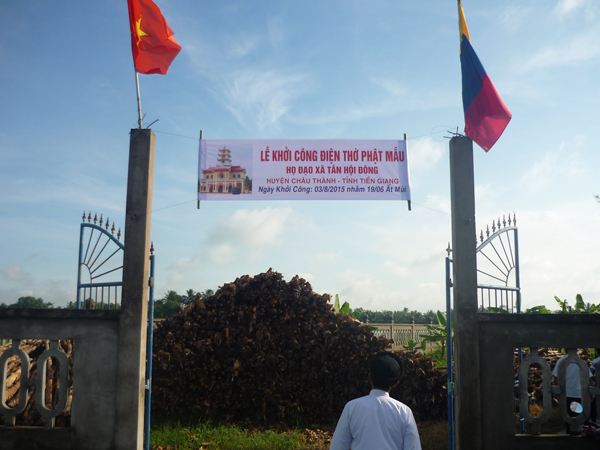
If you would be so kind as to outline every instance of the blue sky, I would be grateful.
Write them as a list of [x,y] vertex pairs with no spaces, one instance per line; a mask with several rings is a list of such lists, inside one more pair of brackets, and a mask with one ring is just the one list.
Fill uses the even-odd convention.
[[[244,274],[258,274],[272,267],[288,279],[299,273],[320,293],[338,294],[355,309],[444,309],[444,251],[451,238],[447,131],[463,129],[457,10],[455,1],[402,2],[392,1],[224,1],[156,0],[183,49],[166,75],[140,75],[142,108],[157,137],[154,186],[152,236],[157,253],[156,292],[214,289]],[[137,110],[126,1],[56,2],[0,2],[0,284],[0,302],[11,303],[28,294],[62,305],[75,299],[79,225],[84,210],[103,214],[123,227],[130,128],[137,127]],[[496,218],[515,212],[518,219],[524,308],[542,304],[555,308],[554,295],[572,301],[579,292],[586,302],[600,303],[600,206],[592,195],[600,192],[598,144],[593,135],[599,121],[600,5],[596,0],[464,1],[464,8],[473,46],[514,118],[490,153],[474,148],[477,230],[484,228]],[[196,210],[197,154],[199,129],[206,139],[400,139],[407,133],[413,209],[409,212],[404,201],[205,202]]]

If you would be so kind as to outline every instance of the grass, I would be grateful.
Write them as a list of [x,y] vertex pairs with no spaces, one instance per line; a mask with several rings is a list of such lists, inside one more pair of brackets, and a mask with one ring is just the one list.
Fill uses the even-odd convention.
[[[247,428],[234,425],[216,425],[205,422],[187,425],[177,422],[163,422],[152,425],[151,435],[151,450],[328,450],[333,429],[318,429],[313,425],[310,429],[299,427],[290,429],[282,426],[255,428],[251,427]],[[445,420],[438,422],[426,422],[418,424],[418,428],[423,450],[448,450],[448,424]],[[564,432],[564,424],[555,404],[550,419],[542,425],[542,434],[555,434]],[[528,424],[526,433],[531,433]],[[540,413],[534,409],[533,414]]]
[[439,422],[425,422],[417,425],[421,442],[421,446],[423,450],[447,450],[449,449],[448,421],[441,421]]
[[318,450],[322,448],[308,442],[301,430],[291,430],[280,432],[269,430],[249,430],[234,426],[219,425],[213,426],[203,422],[192,426],[185,426],[178,423],[167,422],[153,426],[151,432],[151,450],[158,450],[293,450]]
[[[150,446],[152,450],[328,450],[332,430],[308,429],[262,430],[242,428],[234,425],[213,425],[203,422],[193,425],[185,425],[175,422],[164,422],[152,426]],[[423,450],[448,450],[448,422],[428,422],[418,425]]]

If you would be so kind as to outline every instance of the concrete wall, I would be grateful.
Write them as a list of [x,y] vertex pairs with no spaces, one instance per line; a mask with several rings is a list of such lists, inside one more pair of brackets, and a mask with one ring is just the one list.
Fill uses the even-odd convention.
[[71,450],[107,450],[115,448],[117,371],[118,336],[120,311],[96,310],[84,310],[0,309],[0,335],[5,338],[16,339],[46,339],[51,340],[72,339],[74,355],[71,428],[49,429],[35,427],[0,427],[0,449],[5,450]]
[[482,404],[482,434],[483,448],[487,450],[504,450],[509,446],[511,450],[540,449],[548,450],[598,449],[597,443],[591,439],[564,435],[540,436],[515,436],[514,371],[513,362],[515,348],[521,347],[586,348],[600,347],[600,315],[554,314],[550,315],[534,314],[479,314],[481,379],[480,383]]

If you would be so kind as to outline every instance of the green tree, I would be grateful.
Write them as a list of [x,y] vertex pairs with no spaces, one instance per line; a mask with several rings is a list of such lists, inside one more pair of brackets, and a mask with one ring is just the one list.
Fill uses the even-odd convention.
[[550,312],[546,307],[545,305],[539,305],[534,307],[526,309],[525,312],[526,313],[533,313],[546,314],[550,314]]
[[361,320],[359,319],[363,312],[363,308],[359,308],[350,312],[350,316],[354,319]]
[[154,318],[165,318],[174,316],[178,312],[183,308],[182,296],[178,295],[176,291],[170,290],[165,294],[163,298],[155,300],[154,309]]
[[176,291],[172,290],[167,291],[162,298],[154,300],[154,318],[165,318],[174,316],[175,314],[195,301],[196,297],[199,296],[202,300],[214,295],[214,290],[208,289],[202,292],[197,292],[192,289],[188,289],[185,294],[179,295]]
[[382,311],[363,310],[354,312],[351,315],[362,322],[366,322],[375,323],[389,323],[393,322],[396,323],[411,324],[413,320],[417,324],[429,324],[436,320],[436,313],[430,310],[425,313],[422,313],[418,311],[412,311],[405,307],[401,310],[391,311],[386,310]]
[[54,304],[50,302],[46,302],[41,298],[36,298],[32,296],[28,296],[26,297],[20,297],[17,302],[8,306],[10,308],[28,308],[43,309],[47,309],[54,308]]

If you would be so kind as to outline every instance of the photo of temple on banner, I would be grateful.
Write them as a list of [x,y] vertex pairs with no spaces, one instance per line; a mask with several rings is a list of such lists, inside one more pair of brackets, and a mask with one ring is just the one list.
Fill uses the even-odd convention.
[[232,165],[231,152],[225,145],[219,152],[217,159],[218,165],[202,170],[202,176],[199,180],[199,193],[208,194],[231,194],[235,195],[244,194],[248,194],[252,192],[252,186],[251,181],[246,175],[246,169],[238,165]]

